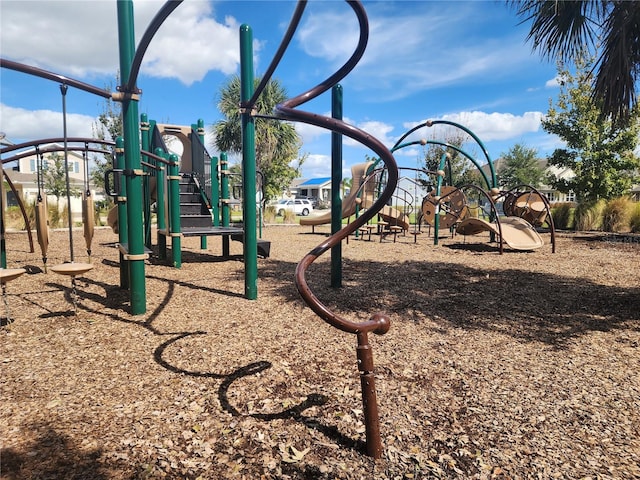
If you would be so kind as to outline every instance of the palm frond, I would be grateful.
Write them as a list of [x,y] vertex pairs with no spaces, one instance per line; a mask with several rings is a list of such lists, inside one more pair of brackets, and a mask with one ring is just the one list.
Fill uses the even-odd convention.
[[640,60],[640,2],[623,2],[615,3],[603,26],[604,36],[602,44],[602,52],[598,62],[598,67],[594,88],[594,98],[601,102],[603,113],[611,116],[615,121],[628,119],[636,99],[635,86],[639,76]]
[[531,28],[526,40],[532,42],[534,50],[538,50],[544,57],[553,58],[571,58],[582,53],[587,49],[595,48],[598,40],[598,33],[603,16],[606,2],[595,0],[584,1],[580,0],[551,1],[527,0],[510,2],[517,10],[517,15],[522,19],[522,23],[531,21]]

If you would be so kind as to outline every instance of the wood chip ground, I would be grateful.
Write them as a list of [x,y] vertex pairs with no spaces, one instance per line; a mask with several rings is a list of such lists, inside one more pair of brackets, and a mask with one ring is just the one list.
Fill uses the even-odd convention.
[[[8,268],[27,267],[28,273],[7,284],[5,300],[15,321],[0,330],[0,434],[1,479],[431,479],[640,479],[640,245],[637,238],[574,233],[559,234],[556,254],[547,246],[534,252],[498,251],[482,237],[442,238],[436,247],[426,234],[405,237],[351,241],[343,246],[343,287],[330,288],[330,255],[324,255],[309,269],[309,284],[322,301],[351,320],[365,320],[379,310],[391,316],[391,329],[385,336],[372,336],[384,457],[376,462],[363,453],[364,427],[354,338],[321,322],[302,302],[293,283],[294,269],[303,255],[325,239],[324,228],[266,226],[262,236],[272,242],[271,258],[259,260],[258,300],[245,300],[241,243],[231,242],[232,260],[222,260],[220,239],[210,237],[205,251],[197,238],[183,238],[183,265],[179,270],[152,257],[146,264],[146,314],[131,315],[129,293],[121,288],[116,235],[107,229],[97,229],[92,248],[93,269],[77,279],[78,311],[74,314],[70,278],[43,272],[40,250],[30,254],[25,233],[9,233],[6,237]],[[69,260],[67,231],[52,231],[47,264],[54,265]],[[74,231],[75,261],[88,261],[80,231]]]

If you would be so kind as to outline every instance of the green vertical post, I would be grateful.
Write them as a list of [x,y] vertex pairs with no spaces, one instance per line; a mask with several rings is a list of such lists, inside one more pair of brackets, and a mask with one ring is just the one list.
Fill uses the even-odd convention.
[[[198,119],[197,123],[192,125],[192,129],[196,132],[201,143],[205,146],[205,136],[204,119]],[[200,246],[202,250],[207,250],[207,236],[203,234],[200,238]],[[192,156],[195,154],[196,150],[192,148]],[[195,165],[195,161],[192,157],[192,165]],[[198,180],[202,182],[202,178]],[[203,166],[204,164],[204,157],[203,159]],[[208,200],[211,202],[211,199]],[[213,219],[212,224],[213,226]],[[203,185],[202,184],[201,189]]]
[[[143,176],[143,189],[144,195],[143,199],[144,235],[144,244],[147,248],[151,249],[151,209],[150,186],[150,176],[154,172],[147,172],[148,174]],[[150,151],[151,139],[151,132],[147,114],[143,113],[140,117],[141,145],[142,150],[146,151]],[[143,160],[148,163],[154,163],[145,154],[142,159]]]
[[[122,102],[126,184],[127,192],[128,250],[131,308],[131,313],[135,315],[146,313],[145,267],[144,263],[145,257],[143,227],[141,166],[138,115],[138,92],[123,92]],[[125,85],[130,75],[132,63],[135,53],[134,18],[132,0],[117,0],[120,67],[122,85]]]
[[[127,191],[123,176],[119,174],[119,184],[118,195],[116,199],[118,216],[118,227],[119,243],[126,246],[128,242],[128,221],[126,201],[127,201]],[[124,289],[129,289],[129,263],[124,254],[120,249],[120,287]],[[125,158],[124,139],[120,136],[116,138],[116,162],[115,169],[122,171],[125,169]]]
[[[229,176],[227,154],[223,151],[220,156],[220,192],[221,216],[222,226],[226,227],[230,226],[230,211]],[[230,240],[228,236],[224,235],[222,238],[222,255],[226,258],[230,256]]]
[[175,268],[181,268],[181,236],[180,213],[180,201],[179,197],[180,193],[179,157],[175,154],[171,154],[169,157],[168,175],[169,213],[169,224],[171,239],[173,263]]
[[211,201],[213,220],[213,226],[220,226],[220,177],[218,169],[218,157],[211,157],[211,168],[210,172],[211,178],[210,177],[211,187]]
[[[255,122],[250,110],[242,109],[241,113],[242,127],[242,142],[243,146],[242,153],[243,177],[243,218],[244,232],[243,251],[245,271],[245,298],[252,300],[257,299],[257,249],[256,226],[256,169],[255,146]],[[252,46],[253,41],[251,28],[247,25],[241,25],[240,30],[241,103],[241,105],[251,99],[254,91],[253,52]]]
[[230,206],[229,202],[230,198],[229,189],[229,169],[227,156],[226,152],[222,152],[220,156],[220,163],[221,185],[220,194],[222,226],[227,227],[230,225]]
[[[158,254],[159,259],[164,260],[166,259],[166,236],[168,232],[166,223],[165,202],[165,178],[166,172],[164,164],[159,164],[157,172],[156,197],[157,232]],[[164,151],[159,147],[154,150],[155,154],[164,158]]]
[[[340,193],[342,180],[342,135],[336,132],[332,132],[331,139],[331,154],[332,158],[331,167],[331,233],[334,234],[342,228],[342,201]],[[342,243],[340,242],[331,248],[331,287],[338,288],[342,286]],[[332,89],[332,118],[342,120],[343,114],[343,91],[341,85],[335,85]]]

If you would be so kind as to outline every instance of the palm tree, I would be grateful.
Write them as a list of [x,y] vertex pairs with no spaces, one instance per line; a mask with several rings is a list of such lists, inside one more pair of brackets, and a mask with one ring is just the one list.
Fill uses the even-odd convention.
[[[278,197],[297,175],[305,157],[299,157],[299,151],[301,144],[301,140],[292,123],[258,117],[255,121],[255,137],[257,167],[265,176],[265,195],[267,200]],[[240,78],[236,75],[220,88],[220,98],[217,106],[225,118],[214,124],[213,128],[216,138],[216,147],[221,151],[240,153],[242,149],[241,118],[239,109],[240,97]],[[272,79],[267,84],[255,106],[257,113],[268,115],[272,113],[275,106],[287,98],[286,92],[277,79]],[[289,166],[296,158],[298,163],[296,167]],[[260,79],[256,77],[254,86],[259,85]]]
[[614,122],[627,121],[636,102],[635,86],[640,72],[640,2],[619,0],[555,0],[551,1],[539,0],[507,0],[515,9],[524,22],[531,21],[531,27],[526,41],[532,41],[533,49],[539,51],[544,57],[557,59],[566,62],[585,55],[598,58],[594,68],[593,98],[600,104],[603,114],[611,117]]

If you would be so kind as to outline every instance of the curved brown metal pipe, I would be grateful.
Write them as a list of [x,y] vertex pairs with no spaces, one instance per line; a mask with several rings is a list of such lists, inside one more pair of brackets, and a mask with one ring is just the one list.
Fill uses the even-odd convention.
[[[279,119],[310,124],[336,132],[349,137],[370,148],[383,161],[389,172],[389,176],[386,187],[376,202],[352,223],[329,237],[305,256],[296,267],[295,282],[298,291],[305,302],[316,314],[326,322],[339,330],[357,335],[357,358],[360,375],[365,425],[367,454],[377,459],[382,456],[382,449],[373,368],[374,363],[372,349],[368,342],[368,332],[383,335],[390,329],[390,318],[382,312],[375,313],[367,322],[353,322],[333,312],[314,295],[306,280],[306,271],[318,257],[341,242],[376,215],[392,197],[398,181],[398,168],[392,153],[377,139],[365,132],[340,120],[295,109],[300,105],[327,91],[340,82],[356,65],[364,53],[368,39],[369,31],[367,16],[363,6],[358,0],[349,2],[359,21],[360,33],[358,44],[350,58],[339,70],[317,86],[276,106],[274,115]],[[262,88],[280,60],[301,18],[306,1],[300,1],[290,25],[277,53],[268,69],[269,75],[264,76],[256,94],[242,107],[252,109]]]
[[105,98],[111,98],[112,94],[110,91],[88,84],[72,78],[36,67],[31,66],[0,57],[0,67],[6,68],[62,83]]
[[[392,153],[378,140],[366,132],[340,120],[304,111],[296,110],[296,107],[311,100],[328,91],[350,73],[362,57],[367,45],[369,33],[368,20],[363,5],[358,1],[348,2],[358,19],[360,30],[359,40],[353,54],[340,69],[320,84],[276,106],[276,113],[278,118],[310,124],[336,132],[349,137],[368,147],[378,155],[390,171],[387,186],[373,206],[357,219],[316,247],[303,258],[296,269],[296,286],[308,305],[322,318],[337,328],[350,333],[357,333],[365,331],[374,331],[384,334],[388,329],[380,319],[362,323],[349,321],[333,313],[318,300],[308,287],[304,274],[309,265],[318,257],[350,235],[376,215],[393,195],[398,179],[398,169]],[[294,17],[294,21],[299,21],[299,17]]]

